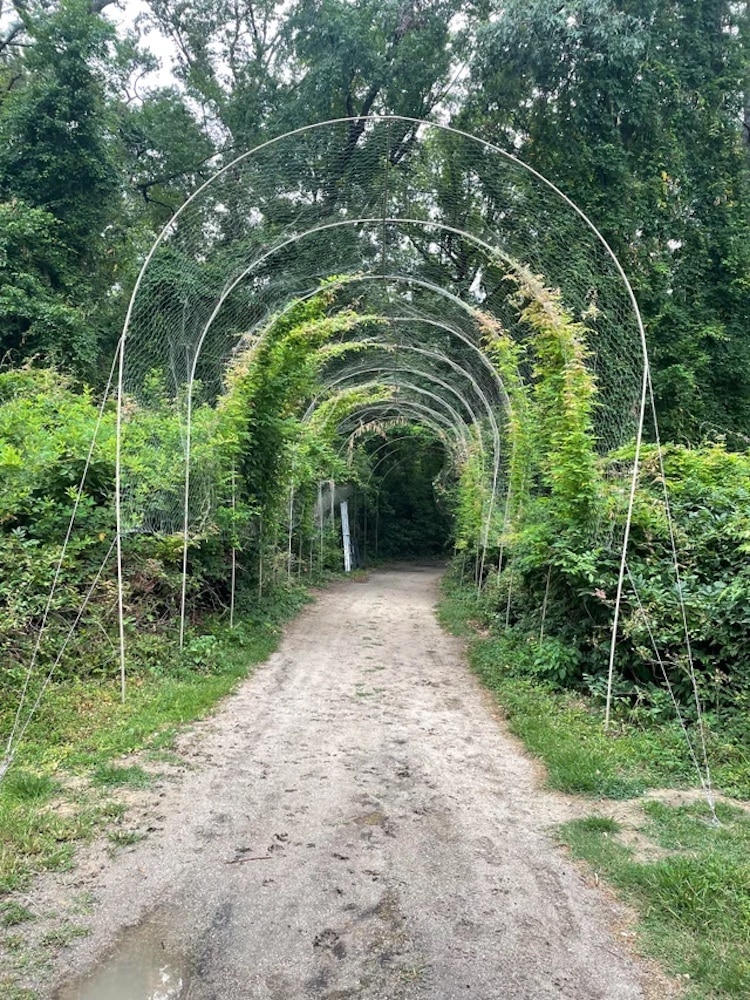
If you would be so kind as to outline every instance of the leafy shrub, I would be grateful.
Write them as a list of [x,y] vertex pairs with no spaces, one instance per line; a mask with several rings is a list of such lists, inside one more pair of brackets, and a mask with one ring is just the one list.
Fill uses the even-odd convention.
[[[659,660],[665,665],[677,695],[687,705],[692,699],[683,620],[669,530],[669,515],[673,520],[692,656],[709,720],[726,722],[745,714],[750,702],[750,513],[750,455],[729,452],[719,443],[695,448],[668,444],[662,453],[669,501],[665,502],[660,463],[655,446],[645,446],[627,562],[639,596],[627,581],[623,597],[617,665],[622,679],[615,698],[644,718],[667,718],[672,712]],[[542,501],[529,503],[508,565],[496,585],[496,621],[506,616],[517,633],[539,638],[544,608],[544,643],[539,646],[533,671],[560,684],[581,685],[600,695],[606,670],[619,561],[612,545],[597,544],[597,527],[587,535],[562,522],[551,539],[552,523],[548,506]],[[617,500],[626,487],[632,448],[603,459],[605,497],[610,513],[607,529],[613,537],[621,536],[625,512]]]

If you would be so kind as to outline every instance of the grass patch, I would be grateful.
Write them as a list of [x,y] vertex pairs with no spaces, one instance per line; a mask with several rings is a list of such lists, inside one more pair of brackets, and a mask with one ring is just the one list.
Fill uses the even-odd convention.
[[750,996],[750,816],[738,809],[720,805],[716,808],[722,825],[713,827],[705,804],[675,807],[653,802],[645,804],[646,822],[642,832],[669,854],[652,862],[637,861],[632,851],[618,842],[613,830],[603,827],[599,818],[575,821],[564,826],[560,834],[575,856],[584,860],[617,887],[624,898],[636,906],[641,915],[641,936],[646,947],[670,972],[690,976],[688,997],[715,1000]]
[[[486,686],[495,693],[504,710],[509,727],[547,766],[549,787],[565,792],[612,798],[639,797],[646,789],[671,785],[689,785],[694,778],[681,733],[677,727],[662,726],[658,729],[622,728],[611,734],[604,733],[601,715],[577,695],[554,690],[550,685],[530,678],[514,676],[513,665],[517,650],[512,641],[498,636],[477,636],[474,631],[468,650],[470,664]],[[450,622],[451,614],[441,616]],[[464,618],[464,634],[468,631]]]
[[6,979],[0,979],[0,987],[2,987],[2,995],[5,1000],[38,1000],[38,994],[31,990],[26,988],[20,987]]
[[113,830],[108,832],[108,837],[111,843],[116,847],[132,846],[142,840],[144,835],[138,831],[132,830]]
[[580,698],[554,691],[539,683],[506,675],[493,661],[496,643],[489,641],[472,650],[471,661],[477,673],[497,695],[503,707],[511,729],[547,765],[549,786],[564,792],[612,798],[629,798],[641,795],[646,789],[675,784],[686,785],[695,780],[679,730],[664,728],[657,730],[624,729],[612,734],[605,734],[601,717],[590,710]]
[[42,939],[42,943],[49,947],[61,948],[68,947],[74,940],[85,937],[90,933],[87,928],[72,924],[68,922],[64,922],[63,924],[46,933]]
[[144,769],[137,765],[127,766],[119,766],[108,763],[103,763],[93,770],[91,777],[91,781],[94,786],[108,788],[119,787],[142,788],[148,787],[152,780],[152,776],[147,773]]
[[31,773],[22,769],[10,771],[5,780],[5,791],[9,800],[18,803],[36,802],[38,803],[48,799],[54,793],[56,786],[50,775]]
[[0,904],[0,926],[8,928],[34,919],[34,914],[29,909],[18,902],[10,900]]

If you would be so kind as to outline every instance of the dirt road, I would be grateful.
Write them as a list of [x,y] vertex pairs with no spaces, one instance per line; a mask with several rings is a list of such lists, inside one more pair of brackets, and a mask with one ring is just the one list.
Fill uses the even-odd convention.
[[427,998],[434,1000],[541,1000],[545,998],[628,1000],[645,997],[643,971],[621,949],[617,912],[603,894],[591,888],[545,830],[572,814],[565,800],[539,789],[531,764],[502,730],[486,697],[465,666],[460,643],[441,632],[434,617],[438,572],[415,569],[374,573],[367,582],[336,585],[290,627],[279,651],[219,711],[184,740],[181,753],[194,764],[178,782],[164,783],[149,836],[102,869],[92,860],[73,876],[95,899],[90,936],[69,949],[57,1000],[164,1000],[177,996],[197,1000],[319,1000]]

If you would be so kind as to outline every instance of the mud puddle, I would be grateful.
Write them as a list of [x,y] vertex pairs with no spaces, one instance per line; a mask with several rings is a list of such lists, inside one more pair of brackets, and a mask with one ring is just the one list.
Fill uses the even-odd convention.
[[168,914],[163,913],[151,917],[142,923],[126,929],[120,936],[114,949],[90,975],[76,982],[63,986],[55,995],[55,1000],[175,1000],[186,996],[192,974],[192,961],[174,941],[174,920],[170,921]]

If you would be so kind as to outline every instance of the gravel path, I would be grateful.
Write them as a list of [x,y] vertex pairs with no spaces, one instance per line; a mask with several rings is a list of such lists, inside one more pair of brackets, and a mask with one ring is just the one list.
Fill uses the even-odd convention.
[[177,782],[164,782],[153,799],[150,835],[105,866],[93,854],[59,891],[89,889],[95,900],[88,937],[67,950],[56,1000],[241,1000],[464,998],[472,1000],[542,1000],[546,998],[632,1000],[658,994],[645,988],[646,972],[622,947],[622,913],[604,894],[590,887],[546,830],[581,808],[539,788],[533,765],[503,731],[487,697],[467,670],[460,642],[445,635],[434,620],[437,570],[380,571],[362,583],[343,583],[328,590],[289,627],[280,650],[210,719],[194,727],[179,751],[192,765]]

